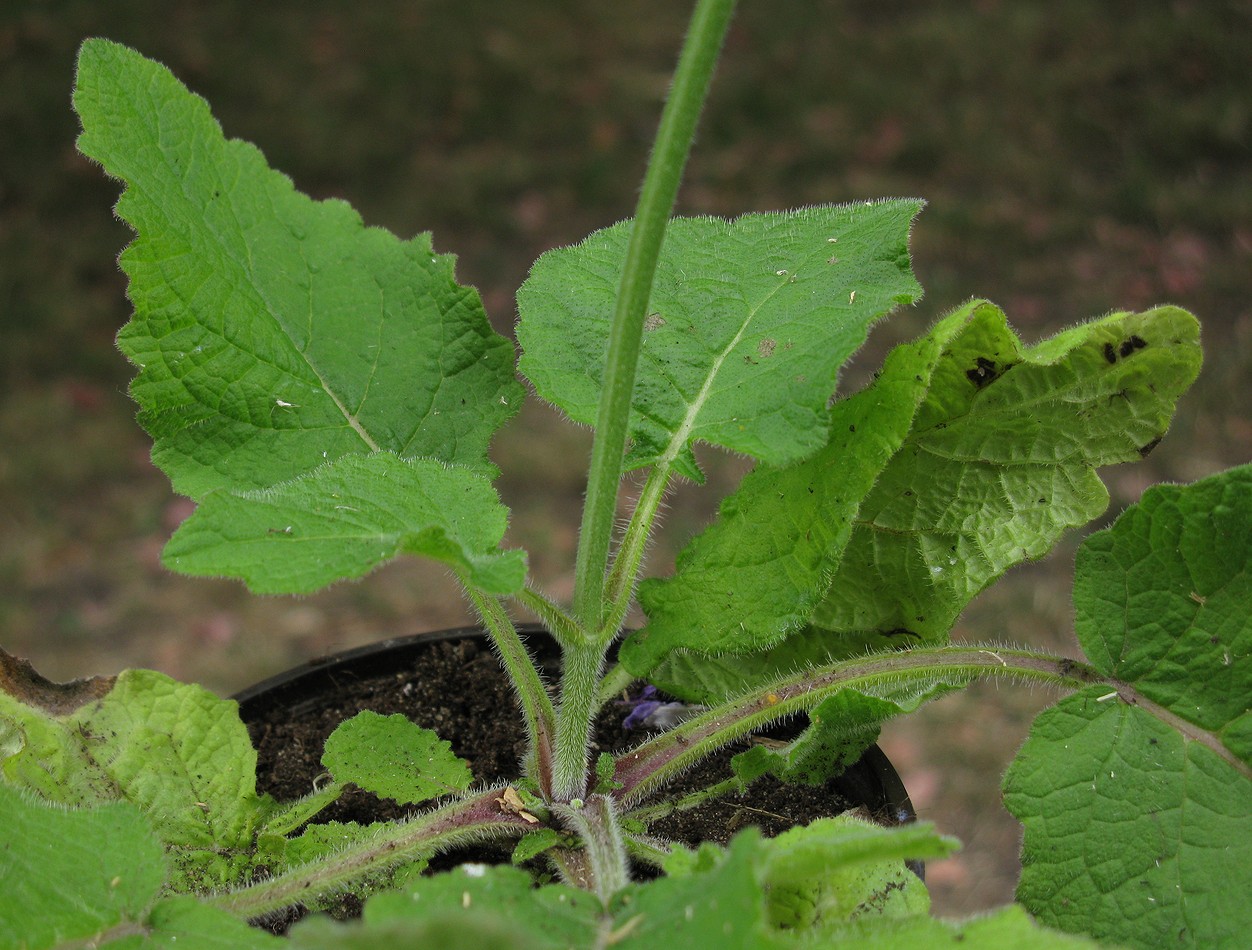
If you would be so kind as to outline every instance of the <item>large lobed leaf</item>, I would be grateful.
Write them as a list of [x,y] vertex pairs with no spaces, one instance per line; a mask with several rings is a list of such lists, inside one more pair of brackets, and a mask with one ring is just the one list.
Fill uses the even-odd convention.
[[[242,512],[256,492],[288,483],[346,459],[385,453],[404,459],[428,458],[489,475],[494,470],[485,456],[490,436],[519,407],[523,391],[514,377],[510,342],[492,330],[476,292],[455,283],[452,257],[433,253],[429,234],[402,241],[382,229],[365,227],[354,209],[340,201],[314,201],[302,194],[249,143],[226,139],[206,104],[160,65],[116,43],[91,39],[82,46],[74,103],[84,127],[78,147],[126,185],[116,211],[138,234],[120,258],[136,313],[117,338],[122,350],[140,370],[130,389],[141,408],[140,420],[155,439],[153,457],[179,492],[201,501],[214,492],[233,492]],[[245,576],[251,552],[218,545],[208,559],[214,573]],[[372,481],[352,484],[352,493],[366,505],[376,503]],[[457,469],[431,467],[426,476],[451,486]],[[270,518],[270,509],[238,517],[255,523]],[[407,524],[410,535],[431,526]],[[395,554],[383,543],[378,558]],[[340,478],[362,474],[343,467]]]
[[1026,826],[1019,900],[1049,924],[1140,947],[1242,945],[1252,928],[1252,905],[1246,899],[1252,876],[1252,750],[1248,703],[1252,684],[1252,466],[1241,467],[1186,487],[1162,486],[1151,489],[1109,529],[1090,537],[1078,555],[1074,597],[1080,641],[1094,666],[1123,685],[1089,688],[1038,716],[1028,740],[1005,778],[1005,802]]
[[[893,200],[742,216],[732,221],[709,218],[674,219],[668,224],[651,295],[632,405],[628,468],[668,461],[689,477],[700,478],[690,445],[701,440],[780,465],[803,458],[826,443],[826,406],[842,364],[863,343],[871,323],[898,305],[920,299],[921,289],[911,274],[907,242],[910,225],[923,203],[915,200]],[[539,392],[578,422],[595,423],[616,296],[632,222],[625,222],[594,233],[577,246],[552,251],[540,257],[518,295],[521,368]]]
[[[704,696],[726,695],[778,671],[778,664],[823,662],[865,647],[944,641],[956,617],[973,596],[1016,563],[1047,553],[1065,530],[1084,524],[1104,511],[1109,497],[1094,468],[1141,457],[1165,433],[1176,400],[1196,376],[1200,361],[1197,323],[1187,312],[1167,306],[1140,314],[1115,314],[1072,329],[1030,349],[1022,346],[997,307],[975,300],[940,321],[924,339],[893,351],[874,385],[833,407],[830,443],[813,457],[786,468],[759,467],[723,505],[718,520],[681,553],[674,578],[644,582],[639,595],[650,623],[623,646],[622,659],[636,675],[651,675],[668,655],[679,664],[677,649],[706,654],[760,652],[808,623],[812,626],[774,660],[719,658],[719,686],[702,673]],[[683,677],[668,667],[657,674],[669,685]]]

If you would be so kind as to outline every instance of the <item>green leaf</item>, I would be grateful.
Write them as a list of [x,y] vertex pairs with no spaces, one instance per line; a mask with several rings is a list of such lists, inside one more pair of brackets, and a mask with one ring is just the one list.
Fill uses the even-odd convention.
[[384,716],[366,709],[339,725],[326,740],[322,763],[339,782],[351,782],[378,796],[393,799],[400,804],[413,804],[439,796],[465,790],[473,781],[473,775],[466,763],[453,753],[449,744],[432,731],[418,726],[400,714]]
[[841,633],[877,633],[880,647],[905,634],[924,642],[945,642],[954,620],[971,598],[1012,566],[1047,553],[1066,530],[1086,523],[1104,511],[1109,497],[1094,468],[1141,458],[1166,432],[1176,399],[1196,377],[1201,360],[1196,319],[1178,308],[1163,307],[1140,314],[1117,313],[1074,328],[1031,348],[1023,348],[996,307],[975,301],[961,310],[968,320],[964,333],[947,349],[905,443],[888,464],[859,508],[855,527],[824,600],[812,617],[812,625]]
[[[697,439],[781,465],[802,458],[826,444],[826,407],[840,366],[861,345],[872,322],[898,305],[915,301],[922,293],[909,268],[908,230],[922,203],[913,199],[746,215],[731,221],[708,218],[673,219],[668,225],[653,286],[633,401],[629,469],[668,460],[689,477],[700,478],[690,447]],[[596,232],[579,245],[542,255],[518,294],[521,368],[539,392],[578,422],[595,423],[611,322],[631,221]]]
[[1025,825],[1019,900],[1047,925],[1143,947],[1177,946],[1212,947],[1238,945],[1252,927],[1252,912],[1246,899],[1252,865],[1252,780],[1200,742],[1190,740],[1144,710],[1121,703],[1097,686],[1065,699],[1036,718],[1029,737],[1005,777],[1005,804]]
[[469,470],[426,459],[404,460],[386,452],[369,456],[343,458],[289,482],[254,492],[213,492],[180,527],[164,550],[164,561],[170,567],[186,574],[240,577],[257,593],[307,593],[340,579],[359,577],[402,552],[427,556],[448,564],[468,583],[490,593],[508,593],[521,588],[525,577],[524,552],[497,550],[507,524],[507,513],[487,479]]
[[682,877],[664,877],[648,883],[628,886],[614,898],[611,908],[621,939],[612,945],[626,950],[649,950],[659,945],[751,950],[782,945],[771,931],[765,896],[759,877],[759,865],[763,859],[760,835],[753,828],[736,836],[725,850],[707,844],[697,852],[695,865]]
[[[686,697],[732,694],[773,678],[778,664],[824,663],[872,648],[945,640],[956,617],[972,597],[1013,565],[1048,552],[1065,530],[1082,524],[1104,511],[1108,497],[1094,467],[1137,458],[1165,431],[1178,394],[1194,379],[1200,360],[1195,319],[1177,308],[1108,316],[1025,350],[995,306],[976,300],[944,318],[920,341],[894,349],[873,385],[834,406],[829,446],[808,459],[783,469],[759,466],[722,505],[718,521],[681,552],[673,578],[644,581],[639,593],[649,624],[624,642],[621,655],[625,667]],[[700,657],[684,664],[679,649],[701,654],[746,654],[713,660],[717,676],[699,674]],[[772,658],[764,653],[811,620],[812,626]]]
[[905,859],[946,857],[959,848],[957,841],[937,835],[928,823],[915,823],[891,829],[848,815],[836,818],[824,819],[784,832],[772,841],[761,873],[768,897],[769,917],[774,928],[803,932],[809,939],[835,934],[850,921],[866,918],[894,918],[928,914],[930,906],[929,895],[922,881],[905,866]]
[[562,835],[552,828],[543,828],[536,831],[526,833],[518,841],[511,855],[510,861],[517,866],[561,844],[563,839]]
[[14,657],[0,649],[0,778],[7,784],[36,793],[45,800],[71,806],[94,805],[117,800],[117,789],[107,771],[88,754],[83,737],[65,721],[77,710],[107,695],[117,682],[115,677],[96,677],[67,684],[54,683],[39,675],[28,662]]
[[182,950],[189,947],[202,950],[279,950],[287,945],[284,940],[216,908],[205,905],[190,897],[175,897],[159,901],[145,922],[145,933],[142,938],[134,937],[105,944],[109,950],[122,950],[132,945],[139,950]]
[[163,840],[210,849],[249,846],[261,805],[255,789],[256,754],[233,701],[223,700],[199,686],[179,683],[159,673],[134,669],[121,674],[113,691],[94,708],[85,708],[74,722],[93,758],[104,765],[121,792],[151,815]]
[[838,944],[833,944],[825,937],[812,944],[800,942],[797,946],[813,946],[815,950],[832,946],[854,947],[858,950],[908,950],[952,947],[961,950],[1061,950],[1099,947],[1095,941],[1038,927],[1020,907],[1012,906],[989,914],[962,921],[951,921],[919,916],[903,918],[854,921],[838,932]]
[[405,947],[434,948],[441,950],[567,950],[578,945],[537,942],[504,916],[479,914],[460,916],[451,913],[429,919],[400,919],[369,925],[354,922],[345,924],[323,915],[307,919],[295,927],[285,944],[293,950],[394,950]]
[[519,407],[523,391],[514,377],[511,344],[492,330],[476,293],[455,283],[452,258],[433,253],[428,234],[404,242],[379,228],[367,228],[346,202],[312,200],[295,190],[289,178],[268,168],[261,153],[247,142],[226,140],[204,101],[191,93],[162,66],[122,46],[91,39],[82,46],[74,104],[84,126],[78,148],[127,185],[116,211],[139,235],[121,256],[136,314],[119,335],[119,345],[140,371],[130,390],[141,407],[140,419],[156,441],[154,457],[179,491],[197,499],[215,489],[251,490],[284,482],[344,456],[386,451],[404,457],[429,457],[491,471],[485,452],[491,433]]
[[[561,884],[535,888],[531,875],[512,867],[468,864],[445,874],[431,876],[412,883],[406,891],[375,896],[366,905],[363,922],[372,930],[406,921],[419,921],[432,930],[417,930],[418,934],[446,933],[452,940],[449,944],[428,938],[427,945],[415,940],[409,944],[472,949],[482,946],[507,948],[526,947],[555,950],[591,945],[600,913],[599,901],[593,894]],[[486,938],[486,943],[470,942]],[[292,936],[301,935],[298,927]]]
[[941,858],[956,850],[956,841],[936,834],[931,826],[922,822],[888,829],[850,816],[816,821],[764,843],[756,866],[767,895],[770,921],[779,945],[796,948],[867,947],[895,950],[952,945],[977,950],[998,950],[1005,947],[1019,948],[1090,947],[1093,943],[1040,929],[1017,907],[968,921],[939,921],[928,917],[929,897],[921,881],[903,865],[906,858]]
[[[256,754],[233,701],[221,700],[199,686],[180,684],[157,672],[133,670],[121,673],[107,691],[80,703],[81,696],[61,707],[37,700],[38,691],[29,688],[16,697],[0,692],[0,722],[16,741],[1,765],[5,782],[63,804],[100,804],[122,800],[136,805],[148,816],[173,860],[172,888],[180,890],[221,885],[241,879],[251,871],[250,852],[255,831],[273,806],[255,790]],[[45,696],[54,685],[43,681]]]
[[298,829],[340,798],[344,790],[343,786],[336,782],[330,782],[320,787],[315,784],[313,791],[293,801],[287,801],[275,805],[266,818],[262,827],[258,829],[258,836],[268,836],[280,839],[284,836]]
[[1247,706],[1252,690],[1252,505],[1252,466],[1245,465],[1186,487],[1160,486],[1149,489],[1139,503],[1122,514],[1113,528],[1089,537],[1077,556],[1074,591],[1077,636],[1085,654],[1100,671],[1134,684],[1138,692],[1214,736],[1245,763],[1252,762],[1252,713]]
[[59,946],[68,940],[88,940],[125,921],[140,921],[165,881],[165,861],[160,842],[142,813],[130,804],[118,802],[86,810],[73,810],[32,800],[15,789],[0,784],[0,942],[0,947],[42,948]]
[[[826,699],[808,713],[809,724],[799,736],[778,746],[758,744],[735,756],[731,764],[736,775],[745,785],[763,775],[770,774],[785,782],[796,784],[819,785],[839,775],[862,755],[866,748],[877,740],[882,722],[917,709],[925,703],[967,685],[961,678],[946,682],[933,681],[922,684],[889,684],[882,689],[884,696],[846,687]],[[710,696],[705,702],[720,701]]]
[[189,947],[245,950],[281,946],[276,937],[187,896],[156,900],[165,882],[166,862],[162,847],[145,814],[127,802],[116,802],[88,809],[71,809],[32,800],[15,790],[0,785],[0,922],[0,949],[30,950],[97,945],[121,950]]
[[1252,471],[1246,465],[1187,487],[1161,486],[1150,490],[1109,529],[1090,537],[1079,552],[1074,594],[1080,640],[1097,668],[1122,682],[1115,687],[1093,686],[1040,715],[1005,779],[1005,803],[1026,825],[1019,899],[1048,924],[1142,947],[1240,945],[1252,927],[1252,907],[1246,899],[1252,864],[1252,773],[1249,761],[1247,698],[1252,692]]
[[709,654],[745,652],[771,646],[806,622],[829,587],[831,576],[851,536],[858,507],[886,465],[902,445],[943,354],[967,322],[960,312],[942,321],[918,342],[896,348],[888,357],[877,380],[871,387],[835,405],[830,415],[830,442],[816,455],[788,468],[758,467],[720,507],[719,519],[681,552],[673,578],[644,580],[639,600],[648,616],[648,626],[625,640],[620,656],[634,675],[652,677],[657,662],[678,648]]

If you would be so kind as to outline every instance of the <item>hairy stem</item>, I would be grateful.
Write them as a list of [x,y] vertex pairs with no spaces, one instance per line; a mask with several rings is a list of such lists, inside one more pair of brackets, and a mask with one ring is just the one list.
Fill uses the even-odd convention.
[[615,555],[606,590],[608,610],[599,633],[601,638],[611,641],[620,629],[630,605],[643,556],[656,515],[672,472],[672,467],[668,460],[653,467],[637,502],[619,548]]
[[533,660],[499,601],[466,585],[466,593],[482,618],[495,645],[499,656],[517,692],[523,712],[532,759],[530,773],[538,782],[545,796],[551,792],[554,748],[557,731],[554,707]]
[[584,844],[585,862],[582,867],[582,875],[591,879],[580,884],[594,891],[606,906],[612,896],[630,881],[625,849],[612,798],[595,793],[578,807],[570,805],[557,806],[554,811],[562,820],[567,829],[576,833]]
[[619,663],[611,666],[608,672],[604,674],[599,687],[596,703],[597,709],[616,698],[630,686],[637,678]]
[[857,688],[873,693],[909,685],[918,688],[935,683],[963,685],[981,676],[1002,676],[1077,689],[1093,682],[1111,682],[1094,668],[1069,659],[1017,649],[965,646],[915,649],[847,660],[789,677],[714,708],[618,757],[614,779],[623,786],[614,794],[621,805],[632,805],[717,749],[783,717],[810,710],[842,688]]
[[576,648],[563,650],[563,663],[560,701],[557,717],[556,743],[552,790],[554,800],[563,802],[586,795],[588,788],[589,740],[593,717],[598,708],[599,685],[606,647],[595,644],[585,644]]
[[617,298],[599,407],[575,568],[574,614],[586,630],[600,630],[604,622],[605,602],[604,587],[634,383],[646,311],[660,249],[716,61],[734,8],[734,0],[698,0],[663,113],[636,210]]
[[540,621],[562,648],[573,648],[587,641],[587,636],[574,619],[557,604],[538,591],[531,588],[524,588],[513,596],[525,607],[537,615]]
[[736,776],[709,786],[695,790],[676,800],[666,801],[632,810],[624,816],[628,819],[650,823],[678,812],[692,809],[708,802],[724,798],[732,793],[741,791],[748,783]]
[[500,804],[501,789],[493,788],[468,798],[405,821],[385,825],[374,835],[327,856],[247,887],[209,897],[208,902],[241,918],[250,919],[307,901],[353,884],[370,875],[460,844],[492,837],[518,836],[533,828],[523,817],[503,811]]

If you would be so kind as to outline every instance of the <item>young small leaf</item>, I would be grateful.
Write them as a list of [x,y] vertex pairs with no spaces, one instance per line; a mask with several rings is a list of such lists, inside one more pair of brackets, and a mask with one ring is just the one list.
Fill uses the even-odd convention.
[[929,895],[922,881],[905,866],[905,859],[946,857],[960,847],[954,839],[939,837],[929,824],[917,823],[889,829],[846,814],[837,818],[821,819],[778,835],[770,844],[761,873],[768,896],[770,919],[775,928],[790,930],[811,939],[821,934],[833,937],[850,921],[868,918],[897,918],[928,914],[930,907]]
[[[743,216],[730,222],[711,218],[674,219],[669,223],[653,286],[633,401],[628,468],[669,460],[688,477],[700,477],[689,445],[699,439],[779,465],[813,454],[826,443],[826,406],[842,364],[863,342],[870,325],[894,307],[920,299],[921,291],[910,270],[907,242],[910,225],[922,205],[917,200],[893,200]],[[521,368],[541,394],[578,422],[595,423],[611,319],[631,221],[595,233],[577,246],[548,252],[538,260],[518,295]]]
[[342,723],[326,740],[322,763],[339,782],[350,782],[381,797],[390,798],[401,804],[418,803],[441,795],[462,791],[472,783],[473,776],[466,764],[452,752],[449,743],[439,738],[433,731],[421,728],[400,714],[384,716],[367,710]]
[[904,687],[900,685],[884,689],[885,697],[846,687],[825,700],[808,713],[809,725],[794,739],[779,746],[755,745],[732,759],[732,769],[742,782],[747,783],[764,774],[770,774],[787,783],[818,785],[840,774],[860,757],[867,747],[877,740],[882,721],[914,711],[925,703],[967,685],[955,677],[951,682],[933,681],[921,686]]
[[515,865],[521,864],[543,853],[560,844],[562,840],[561,834],[554,829],[545,827],[536,831],[526,833],[518,841],[511,855],[511,863]]
[[957,849],[955,840],[937,835],[928,824],[918,823],[889,829],[846,816],[835,819],[824,819],[791,831],[763,844],[757,867],[768,898],[772,931],[782,946],[802,948],[850,947],[886,949],[953,946],[968,950],[998,950],[1005,947],[1039,950],[1070,947],[1094,947],[1095,943],[1040,929],[1017,907],[966,921],[939,921],[928,916],[929,897],[921,880],[905,867],[905,858],[942,858]]
[[344,201],[316,202],[296,191],[288,178],[268,168],[259,150],[244,142],[226,139],[207,106],[160,65],[116,43],[89,39],[81,48],[74,104],[84,126],[78,148],[127,185],[116,211],[139,235],[121,256],[136,314],[119,335],[119,345],[140,371],[130,390],[141,407],[140,420],[156,440],[154,458],[180,492],[198,499],[214,489],[251,490],[286,481],[343,456],[385,451],[404,457],[429,457],[491,471],[485,452],[491,434],[518,409],[523,393],[514,376],[512,346],[492,330],[476,292],[454,282],[451,257],[433,254],[428,234],[404,242],[379,228],[368,228]]
[[508,515],[487,479],[469,470],[426,459],[405,460],[385,452],[363,457],[344,457],[295,480],[255,492],[215,492],[207,496],[192,516],[180,526],[162,555],[167,566],[187,574],[240,577],[257,593],[307,593],[338,580],[359,577],[401,553],[424,555],[448,564],[468,583],[490,593],[509,593],[523,586],[526,560],[520,550],[498,550]]

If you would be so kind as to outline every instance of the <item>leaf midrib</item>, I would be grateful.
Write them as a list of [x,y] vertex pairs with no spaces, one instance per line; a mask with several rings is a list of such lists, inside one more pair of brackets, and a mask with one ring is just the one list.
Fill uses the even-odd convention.
[[693,400],[687,402],[687,410],[658,461],[658,466],[669,467],[677,458],[689,441],[699,415],[710,397],[713,385],[722,366],[733,350],[743,338],[755,318],[768,302],[790,282],[792,274],[780,281],[756,306],[751,308],[732,339],[714,359],[700,389]]
[[[248,262],[241,261],[231,247],[205,220],[204,209],[187,189],[187,180],[160,141],[160,105],[149,97],[152,113],[152,118],[144,118],[135,107],[139,122],[146,126],[156,125],[158,151],[169,173],[178,186],[176,191],[191,214],[190,220],[199,222],[202,232],[217,249],[221,259],[232,263],[246,279],[242,282],[251,298],[256,302],[304,364],[350,428],[357,434],[370,451],[379,451],[379,446],[356,416],[350,411],[319,370],[294,340],[257,282],[252,267],[253,255],[243,227],[238,232]],[[208,166],[213,172],[220,172],[227,160],[235,170],[237,181],[243,168],[238,156],[240,141],[226,138],[224,132],[218,129],[213,137],[220,150],[220,160]],[[232,218],[238,223],[234,201],[235,192],[221,180],[222,197],[227,199]],[[260,161],[263,187],[277,174],[261,156]],[[147,191],[135,179],[125,178],[127,189],[143,194]],[[197,316],[196,323],[202,330],[212,332],[206,322]],[[152,206],[159,207],[161,203],[153,194],[147,198]],[[272,204],[270,192],[265,188],[266,199]],[[292,194],[303,197],[292,185]],[[247,353],[251,359],[256,360],[255,354]],[[131,222],[139,232],[138,222]]]

